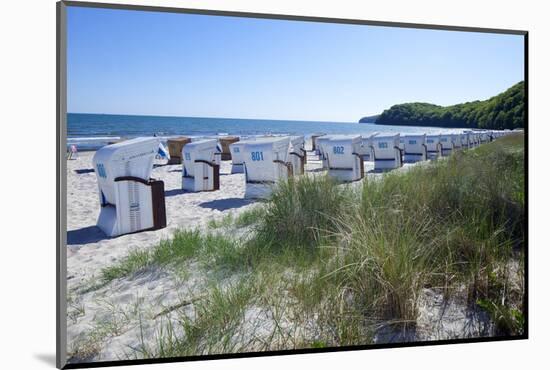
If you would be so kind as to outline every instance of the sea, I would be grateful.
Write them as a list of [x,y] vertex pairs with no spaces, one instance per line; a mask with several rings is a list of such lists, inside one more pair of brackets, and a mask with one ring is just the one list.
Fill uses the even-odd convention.
[[423,132],[427,133],[438,132],[446,129],[431,127],[399,126],[392,126],[347,122],[329,122],[253,119],[219,118],[152,116],[100,114],[76,113],[67,113],[67,146],[76,145],[79,150],[95,150],[105,145],[119,140],[143,136],[156,136],[165,141],[171,137],[184,136],[195,138],[213,138],[226,135],[234,135],[242,137],[250,137],[266,135],[303,135],[307,137],[315,133],[336,134],[356,134],[367,135],[376,132],[397,132],[404,133]]

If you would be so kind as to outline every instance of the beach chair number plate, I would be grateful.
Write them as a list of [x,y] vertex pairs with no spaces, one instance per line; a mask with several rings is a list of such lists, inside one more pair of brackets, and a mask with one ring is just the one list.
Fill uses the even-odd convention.
[[106,172],[103,164],[102,163],[98,163],[97,165],[98,175],[103,178],[107,178]]
[[263,153],[264,152],[258,151],[257,152],[253,152],[251,153],[251,157],[252,161],[262,161],[264,160]]
[[333,149],[334,154],[344,154],[344,147],[342,146],[334,146]]

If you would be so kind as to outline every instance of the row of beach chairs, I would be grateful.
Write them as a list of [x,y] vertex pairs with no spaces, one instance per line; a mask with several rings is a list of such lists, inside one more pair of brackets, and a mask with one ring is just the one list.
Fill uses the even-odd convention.
[[[246,186],[245,198],[266,198],[271,192],[275,184],[290,177],[304,174],[308,155],[303,136],[274,136],[244,140],[234,137],[224,137],[219,140],[215,139],[191,140],[185,137],[168,140],[168,154],[164,156],[171,163],[182,163],[182,189],[193,192],[218,190],[220,186],[220,160],[232,160],[231,173],[244,173]],[[97,224],[109,237],[141,231],[161,229],[166,226],[165,198],[163,181],[151,178],[154,163],[159,154],[159,147],[164,151],[160,138],[155,137],[141,137],[105,146],[98,150],[94,156],[93,163],[98,182],[101,209]],[[373,161],[375,170],[388,170],[401,167],[404,162],[417,162],[448,155],[456,150],[475,147],[507,133],[506,131],[463,131],[435,134],[374,134],[364,137],[357,135],[312,135],[311,156],[321,162],[322,169],[327,170],[328,175],[342,182],[356,181],[364,177],[364,161]]]
[[402,135],[398,133],[390,134],[381,134],[377,133],[364,137],[357,135],[352,136],[334,135],[315,135],[313,145],[322,162],[323,169],[327,169],[329,174],[333,173],[335,177],[343,181],[354,181],[363,177],[363,165],[360,160],[374,162],[374,171],[384,171],[399,168],[405,163],[413,163],[448,156],[454,151],[464,149],[473,148],[490,141],[511,131],[462,131],[436,134],[414,133]]

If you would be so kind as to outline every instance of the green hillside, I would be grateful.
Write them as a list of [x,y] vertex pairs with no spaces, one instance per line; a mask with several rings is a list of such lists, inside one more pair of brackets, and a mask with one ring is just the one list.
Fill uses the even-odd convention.
[[484,101],[474,101],[445,107],[427,103],[408,103],[395,105],[383,112],[374,123],[388,125],[454,127],[500,129],[508,129],[523,128],[525,119],[524,106],[524,98],[525,86],[523,80],[502,93]]

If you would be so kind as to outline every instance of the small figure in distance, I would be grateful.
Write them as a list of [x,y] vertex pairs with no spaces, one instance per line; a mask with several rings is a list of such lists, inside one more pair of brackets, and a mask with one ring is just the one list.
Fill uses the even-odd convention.
[[78,153],[76,145],[72,144],[69,149],[68,152],[68,159],[70,160],[74,160],[78,159]]

